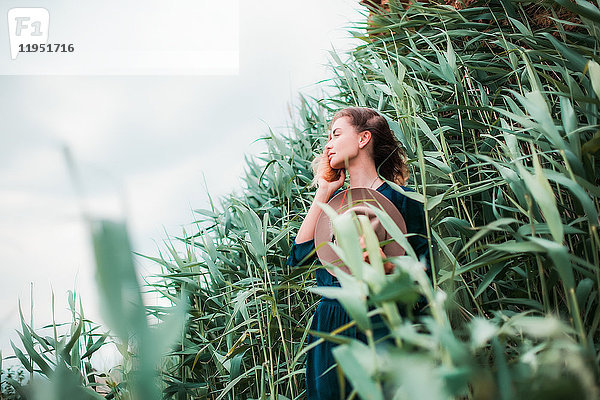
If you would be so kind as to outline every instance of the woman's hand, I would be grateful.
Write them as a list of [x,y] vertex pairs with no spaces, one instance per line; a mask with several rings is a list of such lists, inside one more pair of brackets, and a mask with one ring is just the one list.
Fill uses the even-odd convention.
[[320,158],[317,169],[318,183],[318,189],[326,192],[330,196],[344,184],[345,178],[345,169],[332,169],[325,151],[319,156]]
[[339,189],[343,184],[345,179],[345,171],[332,169],[325,154],[321,154],[313,160],[313,167],[315,171],[315,177],[317,180],[318,187],[313,201],[304,220],[301,225],[296,238],[296,243],[302,243],[314,239],[314,232],[317,221],[322,209],[316,203],[327,203],[335,191]]
[[[396,266],[391,262],[389,261],[383,263],[384,270],[385,274],[391,274]],[[368,252],[369,251],[365,250],[362,255],[363,255],[363,261],[370,263],[369,258]],[[361,248],[365,248],[364,236],[360,236],[360,244]],[[379,247],[379,251],[382,259],[386,259],[386,256],[381,247]]]

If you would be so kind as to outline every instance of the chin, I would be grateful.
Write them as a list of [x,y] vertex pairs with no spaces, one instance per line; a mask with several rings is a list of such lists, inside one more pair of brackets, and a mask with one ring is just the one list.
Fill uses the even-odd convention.
[[332,169],[340,169],[344,168],[344,164],[342,163],[337,163],[332,159],[329,163]]
[[338,157],[334,156],[329,161],[329,166],[334,169],[340,169],[345,168],[344,165],[344,161],[340,161]]

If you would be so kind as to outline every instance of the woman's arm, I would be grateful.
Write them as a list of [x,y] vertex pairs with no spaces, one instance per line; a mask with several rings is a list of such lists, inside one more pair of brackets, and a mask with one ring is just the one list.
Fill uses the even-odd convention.
[[314,238],[314,231],[319,216],[322,210],[316,203],[317,202],[327,203],[333,194],[343,185],[345,178],[345,171],[340,169],[340,174],[338,179],[331,182],[326,179],[327,174],[331,171],[327,157],[325,155],[321,155],[320,164],[317,171],[318,179],[318,188],[312,203],[306,216],[296,236],[296,243],[301,243],[315,239]]

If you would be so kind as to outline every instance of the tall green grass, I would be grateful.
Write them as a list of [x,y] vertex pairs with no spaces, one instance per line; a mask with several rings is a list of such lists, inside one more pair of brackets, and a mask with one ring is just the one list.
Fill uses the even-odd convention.
[[[595,51],[600,15],[594,4],[562,2],[542,4],[537,10],[555,16],[566,6],[576,15],[574,30],[556,17],[546,29],[532,23],[531,3],[492,1],[457,10],[451,6],[391,2],[389,12],[376,11],[367,32],[355,33],[365,41],[344,59],[332,51],[335,97],[301,102],[294,131],[287,135],[268,135],[268,151],[262,156],[248,160],[244,194],[206,210],[198,210],[198,232],[178,239],[188,245],[187,259],[159,261],[165,267],[165,289],[176,290],[179,280],[197,283],[194,319],[181,346],[180,363],[169,371],[174,385],[206,384],[206,398],[302,398],[304,387],[304,342],[316,298],[307,289],[313,285],[310,266],[289,270],[285,264],[291,239],[311,201],[309,162],[322,147],[327,122],[336,110],[345,106],[368,106],[383,112],[409,155],[413,185],[426,210],[430,240],[438,245],[439,260],[432,259],[435,273],[432,285],[415,275],[410,259],[398,259],[399,271],[419,281],[418,290],[429,297],[431,316],[413,322],[391,315],[385,301],[374,302],[392,329],[397,346],[369,358],[374,348],[330,334],[314,333],[342,344],[335,352],[340,366],[362,398],[391,398],[395,396],[493,398],[562,396],[562,388],[589,398],[597,396],[599,307],[598,172],[598,74]],[[390,294],[374,292],[376,286],[366,284],[365,298],[385,299]],[[364,330],[364,303],[359,314],[348,305],[360,328]]]
[[[33,329],[27,322],[19,305],[19,311],[21,326],[18,333],[21,344],[11,343],[15,356],[28,373],[27,385],[23,385],[23,380],[8,379],[6,383],[10,384],[20,399],[57,399],[68,398],[85,399],[104,398],[95,391],[98,384],[97,379],[105,375],[94,369],[91,363],[91,357],[103,346],[111,341],[108,332],[104,332],[101,326],[86,318],[83,309],[80,297],[74,292],[68,291],[68,305],[71,312],[71,322],[63,323],[57,323],[53,315],[51,325],[44,326],[39,329]],[[55,302],[53,293],[52,300],[52,309],[54,314]]]
[[[413,5],[407,10],[392,1],[390,13],[375,18],[371,33],[380,32],[370,43],[356,49],[350,62],[340,67],[350,79],[338,79],[340,96],[334,103],[377,107],[398,122],[398,133],[415,161],[414,182],[423,194],[433,238],[440,246],[443,261],[435,284],[454,283],[461,294],[460,310],[466,315],[488,316],[497,309],[515,312],[531,310],[546,314],[551,313],[571,319],[582,345],[589,346],[589,339],[597,338],[600,317],[597,286],[599,282],[598,197],[597,133],[598,99],[595,89],[600,81],[594,51],[596,32],[598,28],[597,8],[591,3],[560,2],[547,5],[548,14],[563,5],[577,13],[579,24],[575,30],[568,30],[559,19],[548,28],[534,30],[525,11],[527,3],[484,2],[459,11],[449,7]],[[362,98],[356,98],[357,88],[361,88]]]

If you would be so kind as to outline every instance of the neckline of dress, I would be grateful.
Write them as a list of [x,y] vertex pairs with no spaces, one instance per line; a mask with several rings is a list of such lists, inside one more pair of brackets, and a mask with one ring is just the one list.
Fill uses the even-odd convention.
[[[385,180],[382,184],[375,189],[371,189],[371,190],[375,190],[379,192],[381,192],[389,186]],[[341,188],[339,189],[331,196],[330,200],[338,194],[346,191],[349,189],[351,189],[351,187],[349,187],[347,188],[342,190]]]
[[[383,181],[383,183],[376,188],[375,189],[367,187],[363,187],[365,188],[378,191],[380,192],[382,190],[388,185],[387,182]],[[343,190],[353,189],[353,187],[348,187],[349,188],[347,188]],[[355,188],[364,188],[360,186],[356,186],[358,187],[354,187]]]
[[381,192],[383,189],[386,184],[387,186],[387,182],[383,181],[383,183],[375,189],[376,191]]

